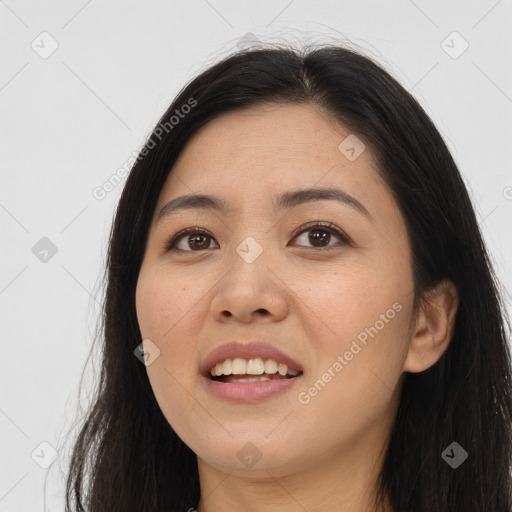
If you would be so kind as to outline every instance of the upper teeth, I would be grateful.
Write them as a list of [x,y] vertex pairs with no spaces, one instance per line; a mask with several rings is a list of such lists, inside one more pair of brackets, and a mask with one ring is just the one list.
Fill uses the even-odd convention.
[[217,363],[215,367],[211,368],[210,372],[212,376],[231,375],[242,375],[247,374],[251,375],[272,374],[278,373],[283,376],[287,375],[296,376],[299,372],[288,368],[286,364],[278,364],[275,360],[271,359],[264,360],[260,358],[256,358],[247,360],[240,358],[233,359],[227,359],[223,362]]

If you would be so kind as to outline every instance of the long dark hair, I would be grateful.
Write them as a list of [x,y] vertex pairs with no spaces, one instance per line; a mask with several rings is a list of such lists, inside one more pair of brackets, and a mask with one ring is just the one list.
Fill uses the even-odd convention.
[[[208,121],[234,109],[274,102],[315,105],[363,139],[377,161],[379,172],[391,189],[405,219],[413,255],[414,305],[418,306],[428,290],[445,277],[456,285],[460,299],[452,342],[438,362],[423,373],[405,373],[400,402],[379,481],[379,496],[388,495],[395,512],[511,512],[512,394],[511,359],[507,339],[503,301],[466,187],[443,139],[422,107],[387,71],[357,50],[333,45],[298,50],[284,45],[238,51],[207,69],[183,88],[153,131],[132,168],[119,201],[110,236],[105,277],[107,283],[102,323],[103,361],[96,394],[74,446],[67,483],[66,510],[95,512],[136,510],[141,512],[184,511],[198,504],[200,492],[196,456],[173,431],[157,404],[143,364],[134,355],[134,349],[142,342],[135,309],[135,291],[151,221],[161,189],[176,160],[191,136]],[[468,459],[455,470],[440,455],[454,441],[468,452]]]

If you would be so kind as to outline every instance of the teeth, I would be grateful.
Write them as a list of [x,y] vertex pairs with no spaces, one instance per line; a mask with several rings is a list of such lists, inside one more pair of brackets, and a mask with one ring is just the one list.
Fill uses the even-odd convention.
[[[274,374],[278,373],[282,376],[288,375],[293,377],[298,375],[300,371],[289,369],[286,364],[280,363],[272,359],[263,360],[262,358],[255,358],[247,360],[239,358],[228,359],[215,365],[210,372],[212,376],[233,375],[251,375]],[[262,377],[257,379],[245,379],[239,380],[245,382],[251,382],[257,380],[270,380],[266,377]],[[238,379],[233,379],[232,382],[238,382]]]
[[260,375],[264,373],[264,363],[262,359],[261,358],[258,358],[254,359],[250,359],[247,364],[247,374],[254,375]]
[[219,374],[218,372],[217,375],[222,375],[222,374],[226,375],[230,375],[232,372],[232,360],[230,359],[226,359],[228,360],[225,360],[222,366],[222,370]]
[[243,359],[239,358],[235,358],[233,361],[232,365],[232,369],[231,373],[237,375],[243,375],[247,373],[247,361]]
[[265,362],[265,373],[277,373],[277,362],[272,359],[267,359]]
[[218,375],[222,375],[223,371],[223,365],[222,363],[218,363],[215,368],[215,375],[220,376]]
[[237,383],[242,382],[246,383],[264,381],[272,380],[268,377],[264,377],[263,375],[263,377],[243,378],[234,378],[230,379],[231,384],[232,383]]

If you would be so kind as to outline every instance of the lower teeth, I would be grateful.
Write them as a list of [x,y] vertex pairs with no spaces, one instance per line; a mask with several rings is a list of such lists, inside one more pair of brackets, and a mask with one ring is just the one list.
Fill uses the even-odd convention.
[[255,377],[253,378],[235,378],[230,380],[229,382],[232,383],[247,382],[245,383],[262,381],[267,381],[271,380],[270,378],[266,377]]
[[266,381],[273,380],[280,380],[294,378],[290,375],[283,376],[279,374],[275,374],[267,375],[268,374],[250,376],[246,374],[238,375],[232,374],[228,376],[219,376],[211,377],[213,381],[218,381],[226,383],[246,383]]

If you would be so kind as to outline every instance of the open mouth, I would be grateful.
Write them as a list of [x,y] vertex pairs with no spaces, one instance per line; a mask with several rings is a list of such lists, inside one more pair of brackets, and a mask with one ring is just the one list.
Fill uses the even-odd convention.
[[272,359],[253,358],[251,359],[235,358],[233,359],[227,359],[218,363],[210,369],[210,379],[214,381],[228,383],[246,383],[276,380],[292,379],[302,375],[302,371],[290,368],[285,364]]
[[297,376],[285,375],[287,376],[282,376],[274,374],[263,374],[258,376],[246,375],[213,376],[212,375],[211,380],[219,382],[230,383],[246,383],[266,381],[275,380],[283,380],[295,378]]
[[237,404],[256,404],[275,396],[284,395],[292,389],[303,376],[303,370],[299,363],[270,345],[256,342],[241,345],[235,342],[220,347],[210,354],[203,367],[203,375],[206,385],[206,390],[217,399]]

